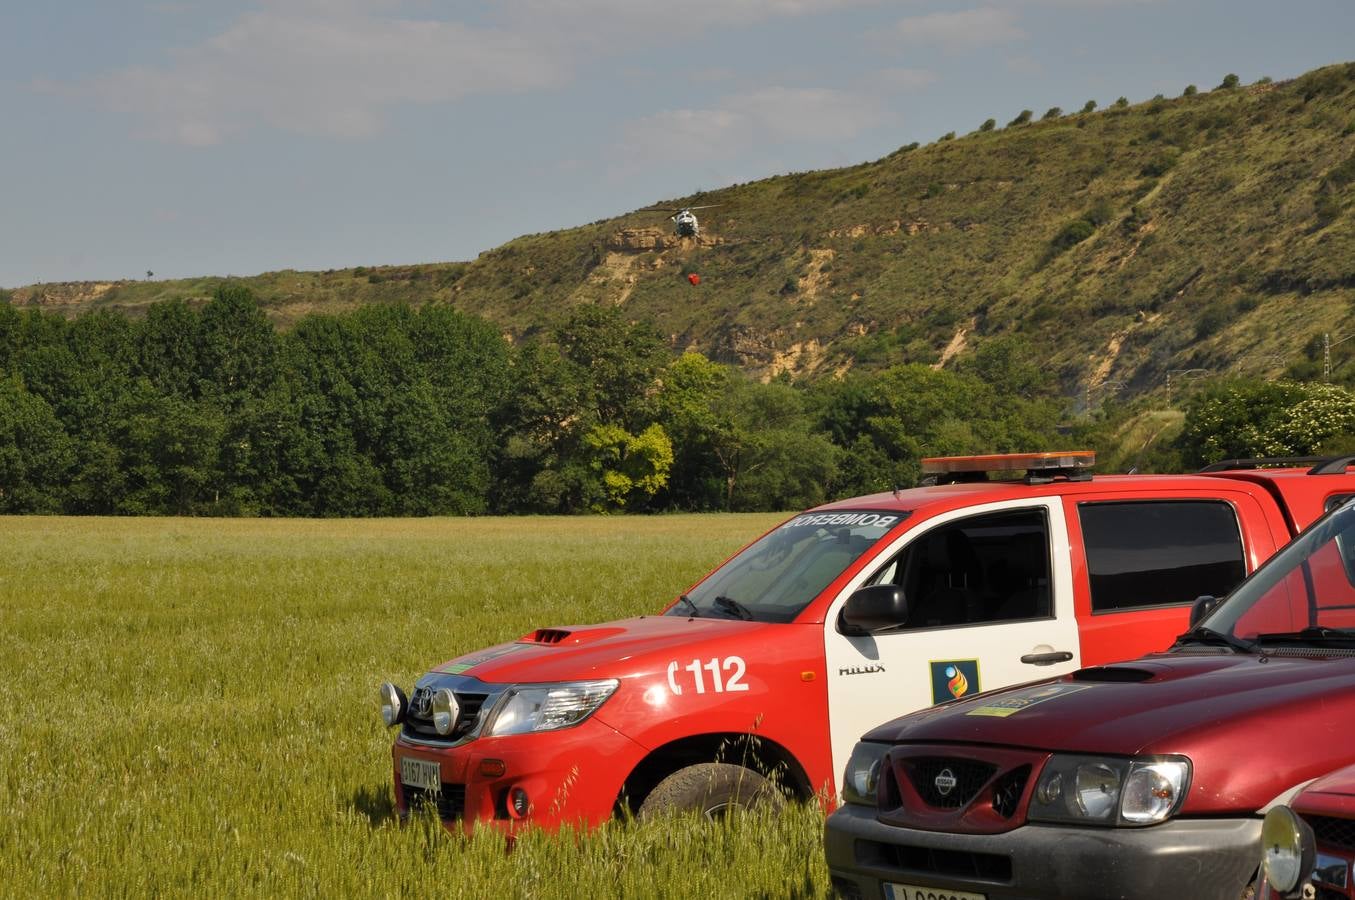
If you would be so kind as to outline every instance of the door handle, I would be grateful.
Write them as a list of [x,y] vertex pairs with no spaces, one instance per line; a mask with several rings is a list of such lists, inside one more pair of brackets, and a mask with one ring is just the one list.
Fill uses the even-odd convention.
[[1073,654],[1068,651],[1055,651],[1051,652],[1026,654],[1020,657],[1020,661],[1025,664],[1038,665],[1042,666],[1055,664],[1072,660]]

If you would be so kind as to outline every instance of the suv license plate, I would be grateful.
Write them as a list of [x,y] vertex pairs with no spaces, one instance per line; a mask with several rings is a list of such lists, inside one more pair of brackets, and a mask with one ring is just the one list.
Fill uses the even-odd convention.
[[421,788],[437,792],[441,790],[440,764],[436,762],[406,757],[401,757],[401,779],[403,784],[407,786]]
[[986,900],[986,895],[967,892],[961,892],[932,887],[926,887],[908,884],[896,883],[886,883],[885,888],[887,900]]

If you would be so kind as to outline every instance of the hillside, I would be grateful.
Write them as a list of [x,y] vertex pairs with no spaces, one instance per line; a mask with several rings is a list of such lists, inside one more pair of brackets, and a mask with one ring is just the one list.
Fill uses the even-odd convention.
[[[663,203],[720,205],[702,214],[703,240],[674,240],[661,213],[637,212],[563,231],[521,237],[468,262],[314,272],[275,272],[245,279],[277,325],[286,327],[307,313],[342,310],[368,303],[441,303],[484,316],[518,337],[548,326],[579,303],[621,304],[630,318],[652,320],[676,349],[693,348],[761,375],[816,376],[901,362],[951,363],[991,336],[1019,333],[1072,397],[1130,396],[1203,374],[1274,375],[1314,358],[1322,333],[1355,333],[1355,63],[1323,68],[1290,82],[1239,87],[1080,114],[1056,115],[899,150],[879,160],[844,169],[783,175]],[[132,313],[169,297],[204,301],[221,279],[194,280],[37,285],[13,290],[11,302],[76,312],[103,306]]]

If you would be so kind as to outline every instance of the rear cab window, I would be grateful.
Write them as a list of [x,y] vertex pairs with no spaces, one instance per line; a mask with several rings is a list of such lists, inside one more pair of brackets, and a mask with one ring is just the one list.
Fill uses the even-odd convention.
[[1246,565],[1240,529],[1235,509],[1225,501],[1201,499],[1133,501],[1102,501],[1078,503],[1078,514],[1082,530],[1093,613],[1109,613],[1140,608],[1189,604],[1201,595],[1224,596],[1246,576]]

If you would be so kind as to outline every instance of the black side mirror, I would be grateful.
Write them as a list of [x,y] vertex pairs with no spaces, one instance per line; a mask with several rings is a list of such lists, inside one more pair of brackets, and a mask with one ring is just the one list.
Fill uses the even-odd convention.
[[878,584],[858,589],[848,598],[840,613],[840,621],[843,633],[856,634],[868,634],[900,627],[908,618],[908,605],[902,587],[892,584]]
[[1221,599],[1211,595],[1200,595],[1193,603],[1190,611],[1189,622],[1189,627],[1193,628],[1200,621],[1213,611],[1221,603]]

